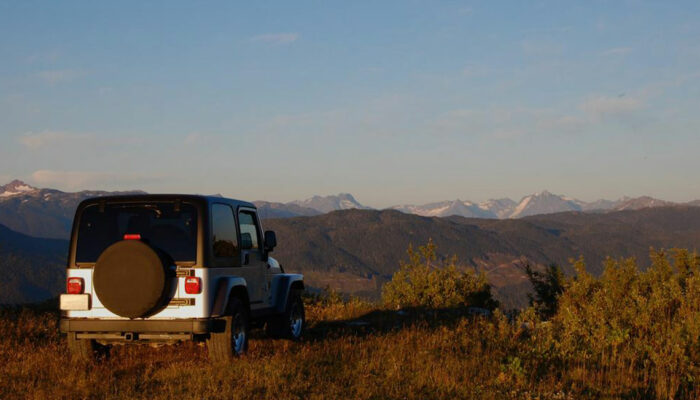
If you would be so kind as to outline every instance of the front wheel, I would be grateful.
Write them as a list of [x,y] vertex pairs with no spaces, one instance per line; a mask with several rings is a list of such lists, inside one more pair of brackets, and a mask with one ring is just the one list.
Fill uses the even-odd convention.
[[249,324],[248,314],[242,302],[238,299],[233,299],[229,307],[230,315],[224,317],[225,323],[225,331],[211,334],[207,342],[208,351],[210,360],[217,362],[231,361],[234,357],[244,355],[248,348]]
[[288,299],[286,308],[283,314],[273,318],[267,323],[267,331],[270,336],[284,338],[296,341],[301,339],[306,325],[304,305],[302,300],[300,291],[294,290],[290,295]]

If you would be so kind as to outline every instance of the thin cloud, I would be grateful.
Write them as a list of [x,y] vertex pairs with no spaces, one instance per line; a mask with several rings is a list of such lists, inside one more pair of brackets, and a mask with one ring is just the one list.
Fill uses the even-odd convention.
[[488,75],[489,71],[488,69],[482,66],[470,65],[466,65],[461,71],[461,76],[470,78],[475,77],[479,77],[483,76]]
[[73,69],[61,69],[59,70],[46,70],[38,72],[36,75],[38,78],[50,84],[55,84],[73,81],[82,75],[81,71]]
[[521,48],[523,53],[528,56],[536,56],[538,57],[556,55],[563,53],[564,48],[563,44],[550,39],[540,39],[536,40],[529,39],[521,41]]
[[629,54],[633,49],[629,47],[615,47],[617,48],[612,48],[604,51],[599,54],[602,56],[623,56]]
[[511,138],[521,136],[532,132],[532,128],[537,120],[547,114],[549,110],[521,107],[513,108],[458,109],[449,111],[437,117],[433,124],[434,131],[441,134],[452,135],[487,136],[498,138]]
[[57,61],[62,55],[62,51],[55,49],[49,50],[35,53],[27,57],[26,60],[29,63],[53,63]]
[[566,33],[571,31],[574,29],[570,26],[562,26],[560,27],[539,28],[531,29],[527,29],[522,31],[523,34],[551,34]]
[[29,132],[19,137],[18,140],[21,144],[30,149],[36,149],[59,143],[71,142],[88,138],[90,135],[55,131],[42,131],[44,132],[35,133]]
[[588,99],[579,106],[580,109],[596,119],[600,119],[632,113],[641,109],[645,106],[644,100],[631,96],[622,96],[612,97],[600,96]]
[[588,131],[608,121],[633,121],[639,118],[638,111],[647,107],[643,97],[621,95],[616,97],[599,96],[586,99],[578,105],[578,112],[571,111],[567,112],[552,108],[507,107],[503,108],[459,109],[449,111],[438,116],[432,123],[432,131],[440,134],[452,135],[487,136],[495,138],[510,138],[528,135],[575,134]]
[[568,134],[580,132],[590,126],[590,122],[588,118],[584,118],[572,115],[554,115],[543,117],[537,120],[535,127],[537,132],[551,132]]
[[37,170],[31,174],[32,183],[42,187],[54,187],[67,190],[80,190],[121,186],[121,187],[130,186],[136,187],[162,178],[135,174],[120,174],[105,172],[79,171],[47,170]]
[[462,7],[457,10],[458,14],[463,15],[472,15],[473,13],[473,8],[471,7]]
[[280,45],[293,43],[299,39],[300,35],[299,33],[266,33],[268,34],[263,34],[252,37],[251,40],[253,42],[265,43],[269,44]]
[[185,136],[183,143],[186,145],[192,145],[202,143],[204,140],[204,135],[199,132],[192,132]]

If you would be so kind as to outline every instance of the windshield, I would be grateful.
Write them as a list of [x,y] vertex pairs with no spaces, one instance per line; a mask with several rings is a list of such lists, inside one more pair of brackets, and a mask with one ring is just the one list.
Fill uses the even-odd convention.
[[105,204],[102,208],[97,204],[88,206],[83,210],[80,220],[77,242],[76,263],[94,263],[105,249],[111,245],[124,239],[126,235],[131,235],[168,254],[174,261],[187,262],[196,260],[197,216],[196,208],[192,204],[182,203],[177,208],[174,202],[144,202],[140,203],[127,203]]

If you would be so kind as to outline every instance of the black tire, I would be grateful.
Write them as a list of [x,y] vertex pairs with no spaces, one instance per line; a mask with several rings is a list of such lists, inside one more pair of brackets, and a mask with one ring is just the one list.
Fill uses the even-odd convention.
[[71,359],[77,362],[92,362],[100,360],[109,356],[109,347],[98,344],[94,339],[77,339],[74,333],[68,333],[67,338],[67,345]]
[[301,340],[306,326],[304,306],[301,296],[301,291],[297,290],[293,290],[288,297],[286,308],[283,314],[270,319],[267,324],[267,332],[269,336],[277,338],[283,338],[295,341]]
[[237,298],[233,298],[229,304],[228,313],[224,318],[225,322],[225,330],[222,332],[211,333],[207,343],[209,359],[214,362],[226,362],[231,360],[235,357],[245,354],[248,348],[249,326],[249,317],[248,312],[243,302]]

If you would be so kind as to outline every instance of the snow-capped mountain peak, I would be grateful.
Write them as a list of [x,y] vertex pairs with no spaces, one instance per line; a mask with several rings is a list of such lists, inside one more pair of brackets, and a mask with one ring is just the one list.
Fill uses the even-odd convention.
[[414,205],[398,205],[389,208],[408,213],[431,217],[440,217],[459,216],[471,218],[498,218],[497,215],[488,209],[469,201],[464,201],[457,199],[457,200],[432,203],[418,206]]
[[21,194],[23,194],[39,190],[39,189],[27,184],[22,181],[18,180],[14,180],[9,183],[0,187],[0,197],[9,197]]
[[311,198],[304,200],[293,201],[292,204],[317,210],[323,213],[340,210],[355,209],[369,209],[371,208],[360,204],[350,193],[341,193],[337,195],[325,196],[320,196],[316,195]]
[[531,201],[536,195],[531,195],[523,198],[518,204],[512,213],[511,213],[510,217],[517,216],[518,216],[524,213]]
[[650,197],[651,196],[643,196],[636,198],[625,198],[618,203],[613,209],[617,211],[626,210],[636,210],[646,208],[656,207],[667,206],[673,205],[674,203]]
[[553,194],[546,190],[544,190],[536,194],[525,196],[519,203],[509,217],[512,218],[518,218],[532,215],[571,211],[582,211],[582,203],[578,201],[565,196],[557,195]]
[[497,218],[507,218],[511,214],[518,203],[509,198],[501,198],[499,199],[490,199],[486,201],[479,204],[479,208],[483,210],[488,211],[496,215]]

